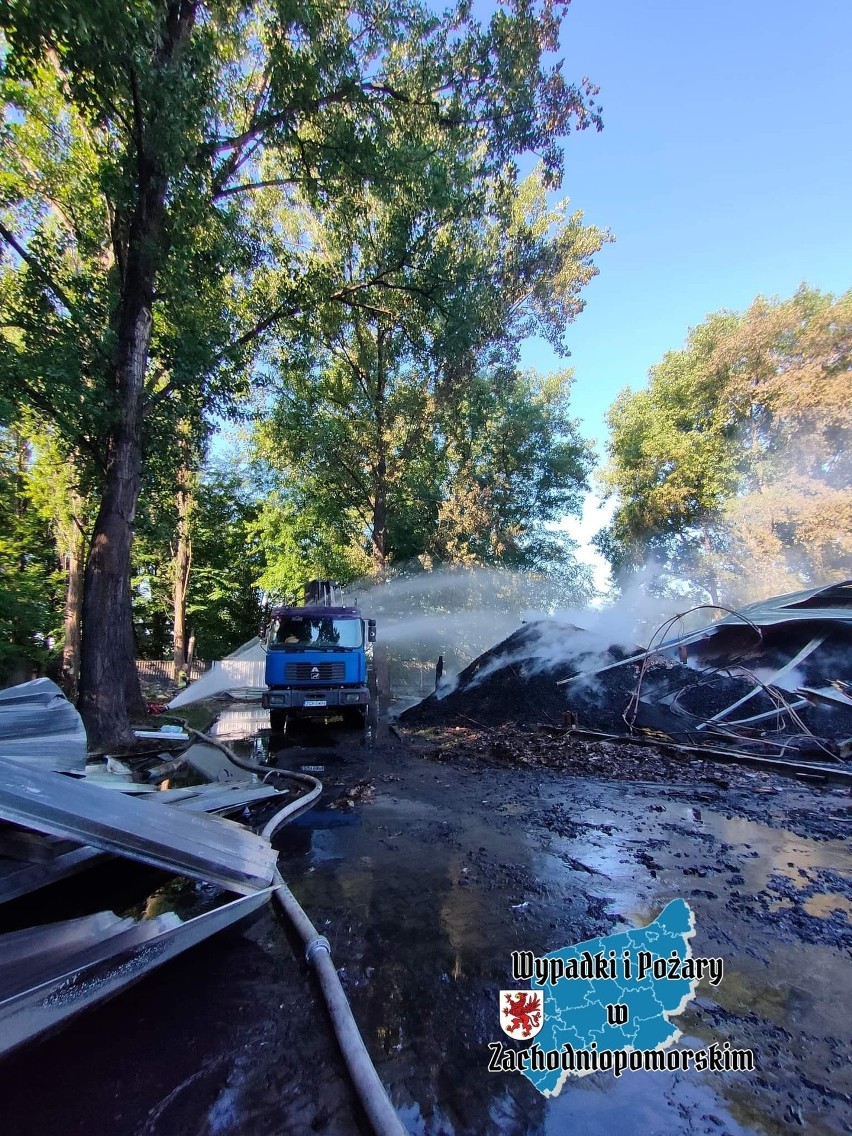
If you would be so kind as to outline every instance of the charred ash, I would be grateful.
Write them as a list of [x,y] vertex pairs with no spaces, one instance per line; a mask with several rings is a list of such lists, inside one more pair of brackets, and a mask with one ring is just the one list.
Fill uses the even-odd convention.
[[403,724],[415,728],[452,724],[485,728],[549,725],[628,738],[653,737],[665,742],[737,751],[776,758],[834,761],[849,759],[852,748],[852,582],[846,581],[827,587],[773,598],[741,609],[688,634],[664,640],[650,650],[629,654],[617,645],[592,646],[588,633],[572,624],[547,619],[527,624],[472,662],[459,676],[455,688],[440,689],[402,715]]

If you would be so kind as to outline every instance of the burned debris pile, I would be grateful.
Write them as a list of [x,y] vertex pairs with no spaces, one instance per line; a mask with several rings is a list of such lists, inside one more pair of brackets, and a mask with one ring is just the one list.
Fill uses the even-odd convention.
[[549,619],[527,624],[462,670],[454,689],[437,692],[401,716],[405,725],[416,728],[452,724],[485,728],[538,725],[566,726],[623,737],[656,736],[662,741],[721,748],[775,758],[802,758],[826,761],[849,758],[852,747],[852,581],[779,597],[748,606],[698,630],[659,642],[650,650],[630,654],[616,645],[605,645],[574,625]]
[[699,783],[712,789],[749,788],[764,784],[764,773],[733,764],[723,766],[715,761],[671,753],[667,749],[635,742],[622,742],[584,737],[576,733],[547,727],[522,733],[499,728],[485,730],[455,726],[436,731],[422,746],[423,755],[431,761],[442,763],[455,763],[466,760],[496,767],[547,771],[574,776],[588,776],[608,780],[662,784],[670,788],[683,781],[693,786]]
[[[574,674],[589,657],[589,641],[586,633],[572,624],[557,621],[544,620],[524,624],[510,636],[475,660],[460,673],[454,690],[439,690],[400,716],[406,726],[419,727],[458,721],[486,727],[513,724],[562,723],[569,704],[564,692],[556,683],[571,671],[565,667],[574,642]],[[600,727],[615,730],[623,726],[617,702],[628,699],[634,680],[627,672],[613,671],[608,690],[584,687],[581,698]],[[625,651],[613,646],[604,655],[605,663],[615,663],[625,657]]]

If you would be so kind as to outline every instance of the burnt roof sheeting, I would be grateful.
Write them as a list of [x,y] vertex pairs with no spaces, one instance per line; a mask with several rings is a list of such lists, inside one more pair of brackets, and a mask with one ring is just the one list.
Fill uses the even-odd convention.
[[[852,581],[847,580],[835,584],[783,595],[743,606],[737,610],[755,625],[764,626],[788,622],[824,620],[852,624]],[[704,632],[711,632],[722,626],[742,624],[743,620],[736,615],[726,615],[724,618],[704,629]]]
[[74,707],[68,702],[60,688],[49,679],[40,678],[0,691],[0,757],[48,770],[82,772],[85,766],[87,739],[82,720]]
[[730,705],[709,717],[705,723],[698,724],[696,729],[701,730],[708,726],[725,718],[758,695],[765,687],[778,684],[779,680],[793,670],[810,655],[824,643],[826,636],[822,635],[813,638],[798,652],[771,675],[763,680],[762,685],[755,685],[752,690],[747,692]]
[[0,858],[0,904],[30,893],[86,869],[106,854],[97,849],[83,846],[75,848],[46,863],[23,863]]
[[[230,813],[260,801],[276,797],[285,799],[291,794],[279,791],[270,786],[245,781],[195,786],[188,788],[158,791],[149,786],[131,784],[114,779],[115,783],[96,780],[97,787],[120,793],[141,792],[149,800],[159,805],[170,805],[188,811]],[[0,904],[49,885],[67,876],[75,874],[108,855],[99,849],[86,846],[69,848],[68,842],[39,834],[38,839],[43,840],[47,849],[56,844],[56,854],[35,862],[21,862],[0,854]],[[2,846],[3,826],[0,824],[0,850]]]
[[219,885],[242,894],[270,884],[278,855],[266,840],[230,822],[214,817],[164,808],[144,799],[133,798],[51,772],[23,768],[0,759],[0,818],[41,832],[66,837],[146,863]]
[[0,936],[0,1053],[6,1053],[138,980],[148,972],[247,915],[269,900],[270,891],[265,888],[182,923],[172,912],[137,923],[108,912]]
[[774,597],[741,607],[736,612],[696,630],[667,640],[651,648],[592,671],[578,673],[558,681],[557,685],[563,686],[581,679],[643,660],[657,653],[669,652],[680,646],[687,646],[709,640],[722,629],[747,628],[750,623],[762,628],[790,623],[830,623],[852,627],[852,579],[829,585]]

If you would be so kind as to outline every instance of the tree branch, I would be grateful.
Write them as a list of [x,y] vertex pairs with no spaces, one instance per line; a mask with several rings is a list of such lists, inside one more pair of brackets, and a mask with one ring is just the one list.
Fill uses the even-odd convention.
[[366,375],[363,369],[349,353],[346,347],[345,341],[341,335],[338,339],[339,347],[332,345],[332,352],[344,360],[355,377],[364,395],[369,399],[369,392],[366,380]]
[[[352,468],[337,452],[335,458],[335,464],[345,472],[351,480],[352,486],[348,486],[337,479],[338,489],[342,495],[348,495],[351,504],[356,506],[363,501],[364,497],[369,498],[369,489],[362,476],[357,470]],[[361,502],[352,494],[351,489],[353,485],[357,492],[362,495]]]
[[30,402],[44,414],[48,421],[59,424],[73,441],[75,447],[86,452],[98,468],[103,472],[106,468],[106,463],[97,447],[85,436],[78,432],[77,426],[64,417],[61,411],[57,409],[55,402],[43,394],[29,383],[26,379],[19,375],[19,382]]
[[11,247],[70,313],[74,313],[74,305],[64,290],[41,265],[38,261],[17,239],[5,225],[0,220],[0,235]]
[[300,184],[302,179],[296,178],[278,178],[252,182],[242,183],[220,189],[213,194],[213,200],[217,200],[221,198],[243,192],[249,192],[269,187],[278,187],[297,184]]
[[250,126],[238,135],[220,139],[212,145],[213,153],[220,153],[230,150],[239,149],[248,142],[279,126],[285,125],[294,115],[314,113],[329,106],[341,103],[357,92],[359,88],[353,83],[349,83],[334,91],[310,101],[304,105],[293,104],[273,114],[258,116]]
[[215,172],[212,181],[212,196],[215,200],[227,181],[231,179],[262,147],[262,139],[254,140],[252,145],[247,146],[245,150],[237,149],[225,160],[221,164]]
[[138,84],[138,80],[135,68],[131,62],[128,68],[134,115],[133,125],[131,133],[136,147],[137,155],[137,162],[141,176],[141,165],[143,161],[144,143],[144,123],[141,97]]

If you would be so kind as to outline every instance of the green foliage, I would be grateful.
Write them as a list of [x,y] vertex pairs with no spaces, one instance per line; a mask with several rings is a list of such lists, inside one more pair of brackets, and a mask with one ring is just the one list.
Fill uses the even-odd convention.
[[190,630],[196,637],[196,656],[206,660],[219,659],[258,633],[264,609],[258,582],[264,567],[263,547],[257,535],[258,504],[249,493],[240,472],[212,466],[201,477],[191,518],[193,566],[187,605]]
[[[195,656],[205,660],[219,659],[256,634],[263,614],[263,576],[265,560],[261,515],[264,509],[242,469],[221,464],[211,463],[192,481],[188,531],[192,569],[186,603],[188,634],[196,637]],[[149,495],[139,518],[134,546],[133,604],[135,634],[139,657],[161,659],[171,656],[174,612],[173,597],[176,531],[175,498],[176,482],[169,484],[159,496]]]
[[[83,631],[83,703],[88,725],[100,741],[126,730],[119,703],[130,695],[130,536],[140,491],[156,499],[186,465],[186,442],[198,469],[211,424],[236,413],[261,350],[278,357],[282,338],[306,351],[309,333],[326,345],[339,331],[348,343],[382,309],[397,368],[421,367],[430,343],[445,360],[482,349],[465,330],[504,313],[495,295],[558,335],[554,319],[571,311],[594,244],[580,227],[561,249],[544,240],[542,216],[511,241],[512,256],[481,258],[481,250],[498,244],[517,188],[516,155],[541,154],[541,186],[556,186],[562,173],[559,140],[572,128],[601,127],[595,89],[586,81],[572,85],[546,57],[558,47],[562,4],[511,0],[482,24],[463,0],[440,15],[428,4],[308,3],[299,5],[95,0],[18,0],[0,12],[4,42],[0,81],[7,111],[0,130],[4,159],[0,176],[0,406],[29,409],[79,467],[81,493],[99,495],[85,600],[94,614]],[[345,243],[335,237],[323,253],[315,225],[347,227],[371,203],[391,208],[374,234],[381,247],[359,240],[353,261],[340,260]],[[395,484],[421,530],[429,519],[404,471],[429,462],[428,446],[408,460],[402,438]],[[150,501],[139,512],[138,565],[153,577],[157,551],[143,547],[170,514]],[[545,257],[553,278],[575,258],[555,306],[542,289],[527,286]],[[413,410],[408,391],[388,404],[393,423]],[[421,375],[413,400],[435,397],[435,375]],[[122,588],[102,588],[101,557],[112,557],[108,573]],[[95,674],[110,676],[103,699],[90,686]],[[452,237],[456,221],[465,229],[457,247]],[[306,371],[294,346],[294,368]],[[287,491],[288,508],[303,505]],[[324,437],[338,441],[331,422]]]
[[597,539],[616,569],[630,572],[650,560],[662,566],[657,585],[684,592],[691,587],[736,601],[755,593],[781,592],[847,573],[852,546],[852,464],[849,459],[852,425],[848,402],[848,379],[852,354],[852,292],[836,299],[803,286],[786,301],[757,299],[745,314],[717,313],[691,332],[684,350],[669,353],[651,372],[647,390],[622,393],[609,412],[611,438],[603,485],[618,496],[618,507],[610,527]]
[[543,378],[504,367],[495,375],[480,374],[454,408],[452,419],[444,423],[446,476],[436,529],[428,549],[441,562],[500,565],[544,571],[572,561],[565,543],[548,531],[545,524],[580,509],[593,459],[589,446],[581,439],[577,423],[570,417],[569,398],[572,376],[568,371]]
[[147,208],[140,171],[164,197],[163,224],[146,238],[157,280],[145,406],[148,452],[160,449],[177,421],[204,422],[212,408],[221,415],[245,389],[247,349],[283,321],[304,317],[323,303],[341,303],[364,283],[355,275],[346,288],[309,254],[287,214],[302,200],[324,209],[359,209],[358,188],[368,183],[383,200],[407,197],[415,186],[440,195],[448,154],[477,154],[481,168],[499,173],[507,199],[514,191],[513,155],[529,150],[544,153],[544,178],[558,179],[561,156],[555,140],[570,127],[601,126],[592,86],[568,84],[559,69],[542,66],[542,52],[557,42],[559,19],[553,5],[507,5],[482,27],[462,4],[442,17],[415,3],[394,6],[306,4],[297,9],[261,4],[242,9],[187,0],[173,6],[81,0],[19,0],[2,21],[8,44],[0,80],[9,113],[2,126],[4,165],[0,188],[8,272],[17,277],[5,322],[26,365],[6,359],[4,391],[17,390],[43,414],[54,410],[69,444],[107,460],[101,444],[123,403],[113,378],[136,230]]
[[257,517],[248,525],[249,536],[261,547],[263,568],[256,580],[264,594],[277,599],[298,595],[307,579],[329,579],[345,583],[365,575],[370,569],[370,558],[351,538],[353,528],[358,531],[357,513],[333,508],[330,500],[321,501],[306,493],[288,495],[280,489],[274,491],[257,506]]
[[[279,377],[270,419],[258,429],[258,447],[264,461],[280,473],[278,519],[291,529],[303,515],[311,524],[289,543],[282,532],[270,570],[290,578],[316,566],[312,540],[324,548],[319,562],[339,564],[347,579],[362,574],[369,554],[377,571],[425,554],[440,561],[538,567],[570,560],[566,544],[545,532],[544,523],[578,507],[592,459],[568,413],[569,375],[540,380],[520,374],[514,360],[520,340],[535,331],[562,345],[566,323],[580,310],[579,289],[596,272],[591,259],[608,237],[562,207],[547,208],[541,170],[522,183],[517,198],[502,197],[500,184],[474,162],[445,149],[440,156],[444,170],[434,186],[420,182],[388,202],[371,193],[353,196],[343,209],[320,211],[305,205],[302,217],[316,260],[339,274],[338,291],[352,285],[356,273],[370,280],[345,306],[324,306],[283,342],[271,361]],[[467,213],[472,185],[477,204],[476,216]]]
[[57,635],[61,617],[63,581],[57,562],[50,530],[34,506],[28,492],[28,476],[31,463],[30,447],[15,429],[1,428],[0,433],[0,682],[21,681],[33,667],[40,669],[55,654],[50,644]]

